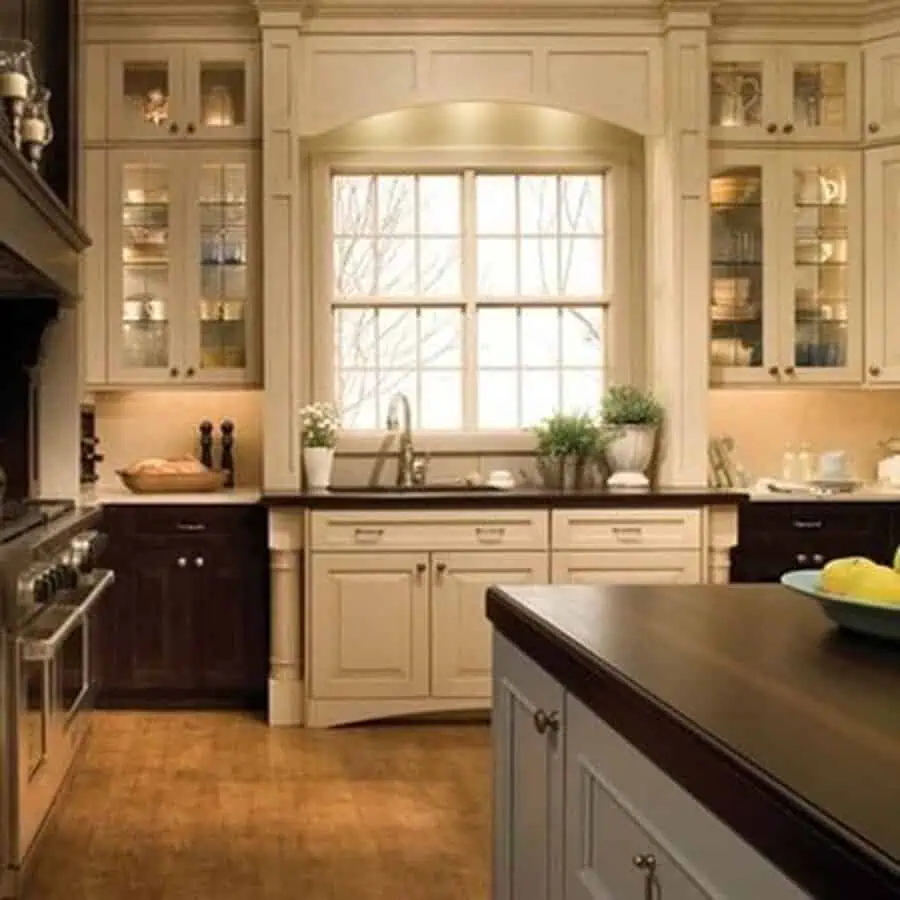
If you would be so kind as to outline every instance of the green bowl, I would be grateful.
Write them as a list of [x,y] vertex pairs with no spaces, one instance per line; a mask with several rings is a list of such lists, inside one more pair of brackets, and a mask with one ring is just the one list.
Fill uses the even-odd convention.
[[828,618],[840,627],[858,633],[894,641],[900,641],[900,604],[889,604],[867,601],[847,596],[840,596],[821,591],[819,585],[822,571],[815,568],[787,572],[780,578],[782,585],[815,598]]

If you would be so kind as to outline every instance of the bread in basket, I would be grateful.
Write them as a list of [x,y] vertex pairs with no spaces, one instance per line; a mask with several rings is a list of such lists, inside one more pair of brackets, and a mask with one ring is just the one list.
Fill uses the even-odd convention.
[[116,472],[125,487],[135,493],[167,493],[206,492],[222,489],[225,481],[225,473],[209,470],[193,456],[187,455],[177,458],[146,458]]

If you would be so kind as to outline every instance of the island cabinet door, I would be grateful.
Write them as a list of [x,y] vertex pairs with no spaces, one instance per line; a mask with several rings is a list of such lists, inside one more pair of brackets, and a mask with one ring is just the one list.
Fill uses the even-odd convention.
[[562,687],[552,678],[495,631],[493,641],[494,663],[493,726],[494,756],[494,795],[493,900],[559,900],[563,895],[563,767],[565,735]]
[[429,691],[428,574],[428,553],[313,553],[308,609],[309,669],[312,696],[324,699],[357,698],[414,698],[427,696]]
[[431,633],[432,695],[440,697],[490,698],[491,694],[491,628],[485,613],[485,594],[487,587],[493,584],[525,584],[546,583],[548,575],[547,553],[462,553],[435,553],[432,562]]
[[565,826],[565,900],[620,900],[644,897],[668,900],[798,900],[809,897],[602,720],[569,693],[566,697]]

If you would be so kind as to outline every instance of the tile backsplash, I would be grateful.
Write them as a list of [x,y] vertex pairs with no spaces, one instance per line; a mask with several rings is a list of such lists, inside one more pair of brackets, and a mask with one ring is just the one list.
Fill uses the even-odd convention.
[[145,457],[168,457],[191,453],[199,455],[198,424],[208,418],[215,426],[214,460],[219,460],[218,426],[225,417],[235,422],[236,481],[238,485],[254,486],[262,483],[262,391],[146,391],[99,393],[94,398],[97,433],[101,441],[99,449],[105,460],[98,465],[99,484],[104,487],[118,485],[116,470]]
[[854,476],[867,481],[874,480],[876,463],[884,454],[877,442],[895,435],[900,436],[900,391],[844,390],[835,389],[786,391],[772,390],[715,389],[710,391],[710,432],[711,436],[730,435],[736,440],[735,458],[754,476],[780,476],[782,455],[787,444],[808,443],[813,453],[836,449],[846,449]]

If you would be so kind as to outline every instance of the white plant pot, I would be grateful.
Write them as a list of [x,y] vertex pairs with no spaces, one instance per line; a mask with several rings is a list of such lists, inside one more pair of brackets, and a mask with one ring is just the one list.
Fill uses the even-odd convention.
[[306,487],[313,489],[322,489],[330,486],[334,454],[334,449],[326,447],[304,447],[303,452],[303,459],[306,476]]
[[649,486],[649,481],[645,473],[652,459],[656,440],[656,426],[648,425],[626,425],[620,426],[620,433],[605,447],[605,455],[611,474],[607,483],[609,487],[638,488],[645,488]]

